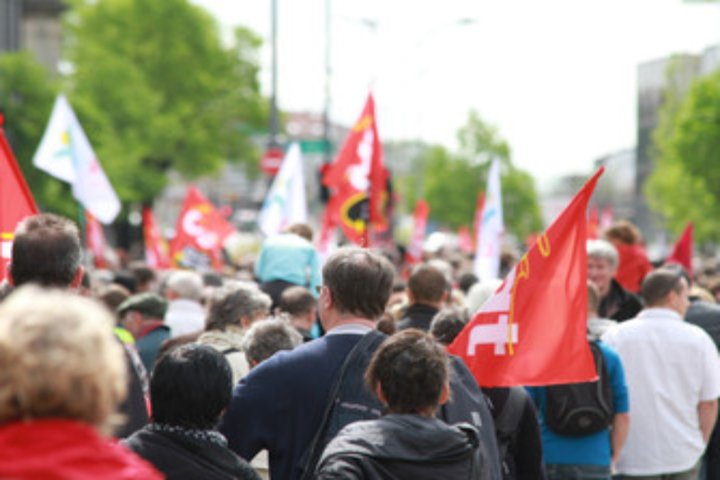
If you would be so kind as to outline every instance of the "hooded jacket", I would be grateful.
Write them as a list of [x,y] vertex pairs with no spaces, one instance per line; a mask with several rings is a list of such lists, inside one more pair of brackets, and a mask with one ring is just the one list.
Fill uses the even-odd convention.
[[362,421],[348,425],[327,446],[318,465],[315,478],[319,480],[358,480],[362,479],[385,480],[411,479],[416,480],[459,480],[480,478],[479,438],[475,428],[466,424],[448,425],[436,418],[405,414],[390,414],[376,420]]

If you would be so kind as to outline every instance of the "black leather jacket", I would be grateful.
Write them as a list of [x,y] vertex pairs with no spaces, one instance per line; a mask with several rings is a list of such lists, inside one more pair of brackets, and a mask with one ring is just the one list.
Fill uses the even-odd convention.
[[479,441],[477,431],[473,426],[466,424],[448,425],[436,418],[413,415],[390,414],[378,419],[353,423],[344,428],[330,443],[325,450],[316,471],[316,479],[323,480],[341,479],[346,480],[374,479],[381,480],[399,480],[403,479],[424,480],[458,480],[482,478],[480,474],[482,459],[478,449]]

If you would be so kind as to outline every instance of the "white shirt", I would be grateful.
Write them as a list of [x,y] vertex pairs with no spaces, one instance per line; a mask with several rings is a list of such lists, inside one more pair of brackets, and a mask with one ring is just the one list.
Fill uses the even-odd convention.
[[197,332],[205,329],[205,320],[206,314],[204,309],[200,303],[192,300],[184,299],[177,299],[169,302],[167,311],[164,318],[164,322],[171,330],[171,338],[186,334]]
[[618,473],[630,475],[655,475],[689,470],[697,463],[705,448],[699,424],[698,405],[701,401],[716,400],[720,395],[720,361],[716,348],[708,334],[698,327],[687,323],[675,311],[663,308],[647,308],[635,318],[610,329],[603,337],[603,341],[616,349],[624,366],[630,401],[630,426],[628,438],[617,462]]

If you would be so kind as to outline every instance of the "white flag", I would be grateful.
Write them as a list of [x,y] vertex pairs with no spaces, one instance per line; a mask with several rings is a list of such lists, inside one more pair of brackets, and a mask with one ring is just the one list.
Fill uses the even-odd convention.
[[33,164],[38,168],[72,185],[73,195],[82,206],[96,218],[106,224],[111,223],[120,211],[120,202],[101,166],[75,114],[65,96],[61,94],[56,99],[49,122],[37,151],[33,159]]
[[262,232],[266,235],[270,236],[281,232],[283,228],[292,223],[303,223],[307,221],[307,208],[301,150],[298,143],[293,143],[289,148],[264,202],[259,215],[259,225]]
[[498,159],[494,159],[489,170],[484,204],[478,228],[476,252],[474,262],[474,272],[482,281],[499,278],[501,247],[502,236],[504,231],[500,179],[500,164]]

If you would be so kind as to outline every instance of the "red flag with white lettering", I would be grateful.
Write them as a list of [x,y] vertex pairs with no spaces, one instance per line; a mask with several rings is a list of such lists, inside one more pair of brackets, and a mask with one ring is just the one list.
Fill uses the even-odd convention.
[[361,116],[353,127],[335,160],[325,172],[323,176],[323,184],[330,188],[332,192],[327,207],[332,223],[341,227],[346,237],[355,244],[366,246],[368,235],[368,221],[374,229],[383,231],[389,227],[385,212],[384,205],[387,201],[387,183],[388,173],[383,164],[382,147],[378,133],[373,95],[369,94]]
[[7,141],[2,127],[3,119],[0,114],[0,280],[7,278],[7,268],[10,261],[14,233],[17,223],[26,217],[39,213],[38,209]]
[[587,230],[586,207],[602,171],[602,167],[585,185],[566,208],[510,273],[494,296],[490,298],[449,347],[449,352],[463,358],[481,386],[545,385],[589,381],[597,377],[593,359],[586,339],[587,311],[587,265],[586,248]]
[[222,266],[222,247],[226,238],[235,233],[235,229],[196,188],[191,186],[188,190],[177,223],[175,236],[171,243],[171,258],[175,266],[190,268],[206,268],[211,266],[219,271]]
[[151,208],[147,206],[142,209],[143,236],[145,247],[145,256],[147,264],[152,268],[157,269],[168,269],[171,265],[167,242],[163,236],[155,219]]
[[414,223],[411,238],[406,253],[406,262],[411,265],[420,262],[422,259],[422,246],[425,235],[427,225],[427,221],[429,213],[429,204],[424,200],[418,200],[416,204],[414,215]]

